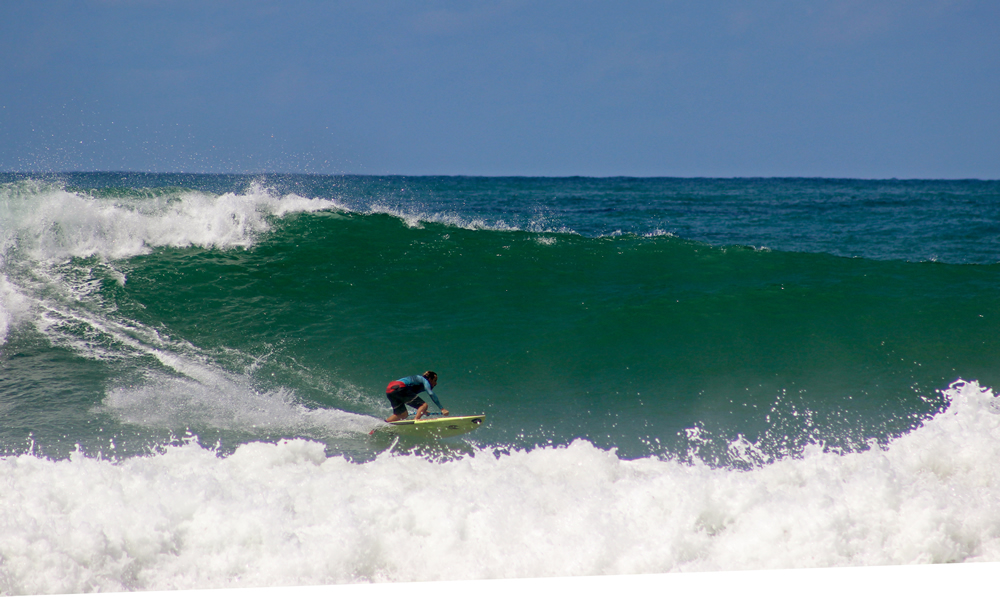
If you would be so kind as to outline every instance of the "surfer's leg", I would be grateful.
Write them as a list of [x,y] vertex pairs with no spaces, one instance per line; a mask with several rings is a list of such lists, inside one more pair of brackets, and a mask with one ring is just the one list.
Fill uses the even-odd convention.
[[427,402],[422,403],[417,409],[416,413],[415,420],[419,420],[426,412],[429,406]]
[[[398,391],[394,391],[390,392],[387,392],[387,397],[393,410],[393,413],[390,417],[386,419],[386,422],[392,422],[406,419],[408,416],[408,412],[404,402],[405,398],[401,397]],[[391,384],[390,389],[393,387]]]

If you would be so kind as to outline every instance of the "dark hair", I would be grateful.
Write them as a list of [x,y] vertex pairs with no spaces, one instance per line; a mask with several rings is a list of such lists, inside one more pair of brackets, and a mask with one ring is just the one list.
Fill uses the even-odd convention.
[[425,371],[422,376],[429,381],[432,379],[436,379],[438,377],[436,373],[433,371]]

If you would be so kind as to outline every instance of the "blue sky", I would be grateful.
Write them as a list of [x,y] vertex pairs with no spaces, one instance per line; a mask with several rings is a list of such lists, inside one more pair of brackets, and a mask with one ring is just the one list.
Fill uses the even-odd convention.
[[876,178],[1000,178],[1000,3],[995,0],[828,1],[488,2],[183,1],[83,1],[5,0],[0,7],[0,170],[140,170],[145,171],[594,176],[810,176]]

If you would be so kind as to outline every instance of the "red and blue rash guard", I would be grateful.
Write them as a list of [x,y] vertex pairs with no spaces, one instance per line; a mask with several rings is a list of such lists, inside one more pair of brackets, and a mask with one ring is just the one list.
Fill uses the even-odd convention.
[[439,410],[442,409],[441,403],[435,393],[434,393],[428,380],[421,375],[412,375],[392,382],[386,392],[401,395],[408,401],[411,398],[415,397],[425,390]]

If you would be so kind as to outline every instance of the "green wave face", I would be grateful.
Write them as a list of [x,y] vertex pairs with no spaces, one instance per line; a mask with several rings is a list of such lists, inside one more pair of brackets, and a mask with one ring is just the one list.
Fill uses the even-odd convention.
[[[576,235],[464,229],[438,224],[411,227],[389,215],[311,214],[288,218],[265,242],[248,250],[163,250],[131,261],[123,313],[208,350],[267,356],[255,379],[289,387],[315,404],[379,414],[381,389],[391,379],[433,368],[441,374],[440,393],[449,407],[466,413],[489,411],[528,442],[582,436],[623,449],[639,450],[640,439],[666,441],[694,425],[755,437],[785,427],[802,442],[813,432],[828,442],[851,445],[907,429],[919,415],[937,408],[934,392],[960,377],[990,383],[998,370],[996,326],[998,267],[876,261],[706,245],[668,237],[585,238]],[[349,385],[357,395],[337,399]]]
[[[9,424],[0,438],[9,451],[31,442],[120,450],[125,439],[144,449],[189,433],[224,446],[291,435],[320,438],[332,453],[372,454],[366,430],[389,412],[383,389],[390,380],[432,369],[442,376],[437,392],[453,414],[489,413],[489,424],[475,433],[477,442],[517,448],[584,438],[627,456],[693,454],[725,464],[732,439],[743,436],[774,458],[819,442],[830,448],[858,449],[905,432],[944,406],[938,392],[959,378],[994,386],[1000,368],[997,299],[1000,266],[984,256],[982,245],[948,238],[922,252],[950,248],[954,263],[895,259],[861,233],[921,228],[897,195],[918,191],[921,210],[941,201],[970,218],[996,190],[984,183],[879,187],[866,182],[447,179],[301,177],[290,179],[103,174],[46,182],[17,180],[4,185],[0,213],[4,220],[2,293],[6,333],[0,383]],[[831,207],[848,192],[863,196],[850,210],[896,210],[903,216],[830,230],[844,213]],[[754,241],[749,229],[764,237],[780,232],[782,251],[704,240],[716,234]],[[842,246],[838,252],[814,251],[791,231]],[[846,257],[855,252],[884,258]]]

